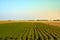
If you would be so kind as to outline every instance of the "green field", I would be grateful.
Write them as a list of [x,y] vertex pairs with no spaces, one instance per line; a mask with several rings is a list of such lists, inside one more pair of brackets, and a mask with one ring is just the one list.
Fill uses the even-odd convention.
[[60,40],[60,28],[55,26],[45,24],[41,23],[33,22],[17,22],[15,23],[10,23],[4,24],[0,24],[0,40]]

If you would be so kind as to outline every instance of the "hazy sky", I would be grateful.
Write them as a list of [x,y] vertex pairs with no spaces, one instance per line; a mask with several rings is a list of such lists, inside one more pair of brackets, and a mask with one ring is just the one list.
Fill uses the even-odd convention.
[[0,0],[0,20],[13,19],[24,19],[22,20],[27,19],[60,19],[60,0]]

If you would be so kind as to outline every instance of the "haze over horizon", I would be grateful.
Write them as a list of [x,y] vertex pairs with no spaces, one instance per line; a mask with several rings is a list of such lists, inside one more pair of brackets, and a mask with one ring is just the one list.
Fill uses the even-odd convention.
[[60,0],[0,0],[0,20],[15,20],[13,19],[18,20],[26,20],[29,19],[27,20],[32,19],[60,19]]

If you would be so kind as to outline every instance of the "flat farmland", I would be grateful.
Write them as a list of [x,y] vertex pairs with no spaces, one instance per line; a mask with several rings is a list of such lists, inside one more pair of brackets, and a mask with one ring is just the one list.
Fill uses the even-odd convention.
[[47,24],[46,23],[48,22],[44,23],[46,22],[42,23],[44,22],[38,22],[36,21],[32,22],[34,21],[28,22],[29,21],[25,22],[9,22],[5,23],[5,22],[2,24],[0,24],[0,40],[60,40],[60,27]]

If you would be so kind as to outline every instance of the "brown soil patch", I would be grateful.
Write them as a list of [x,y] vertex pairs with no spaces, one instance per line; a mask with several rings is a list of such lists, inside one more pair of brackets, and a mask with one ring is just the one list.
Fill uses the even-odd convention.
[[43,23],[51,25],[58,26],[60,27],[60,21],[40,21]]
[[0,22],[0,24],[4,24],[9,23],[11,22]]
[[12,23],[16,21],[0,21],[0,24]]

